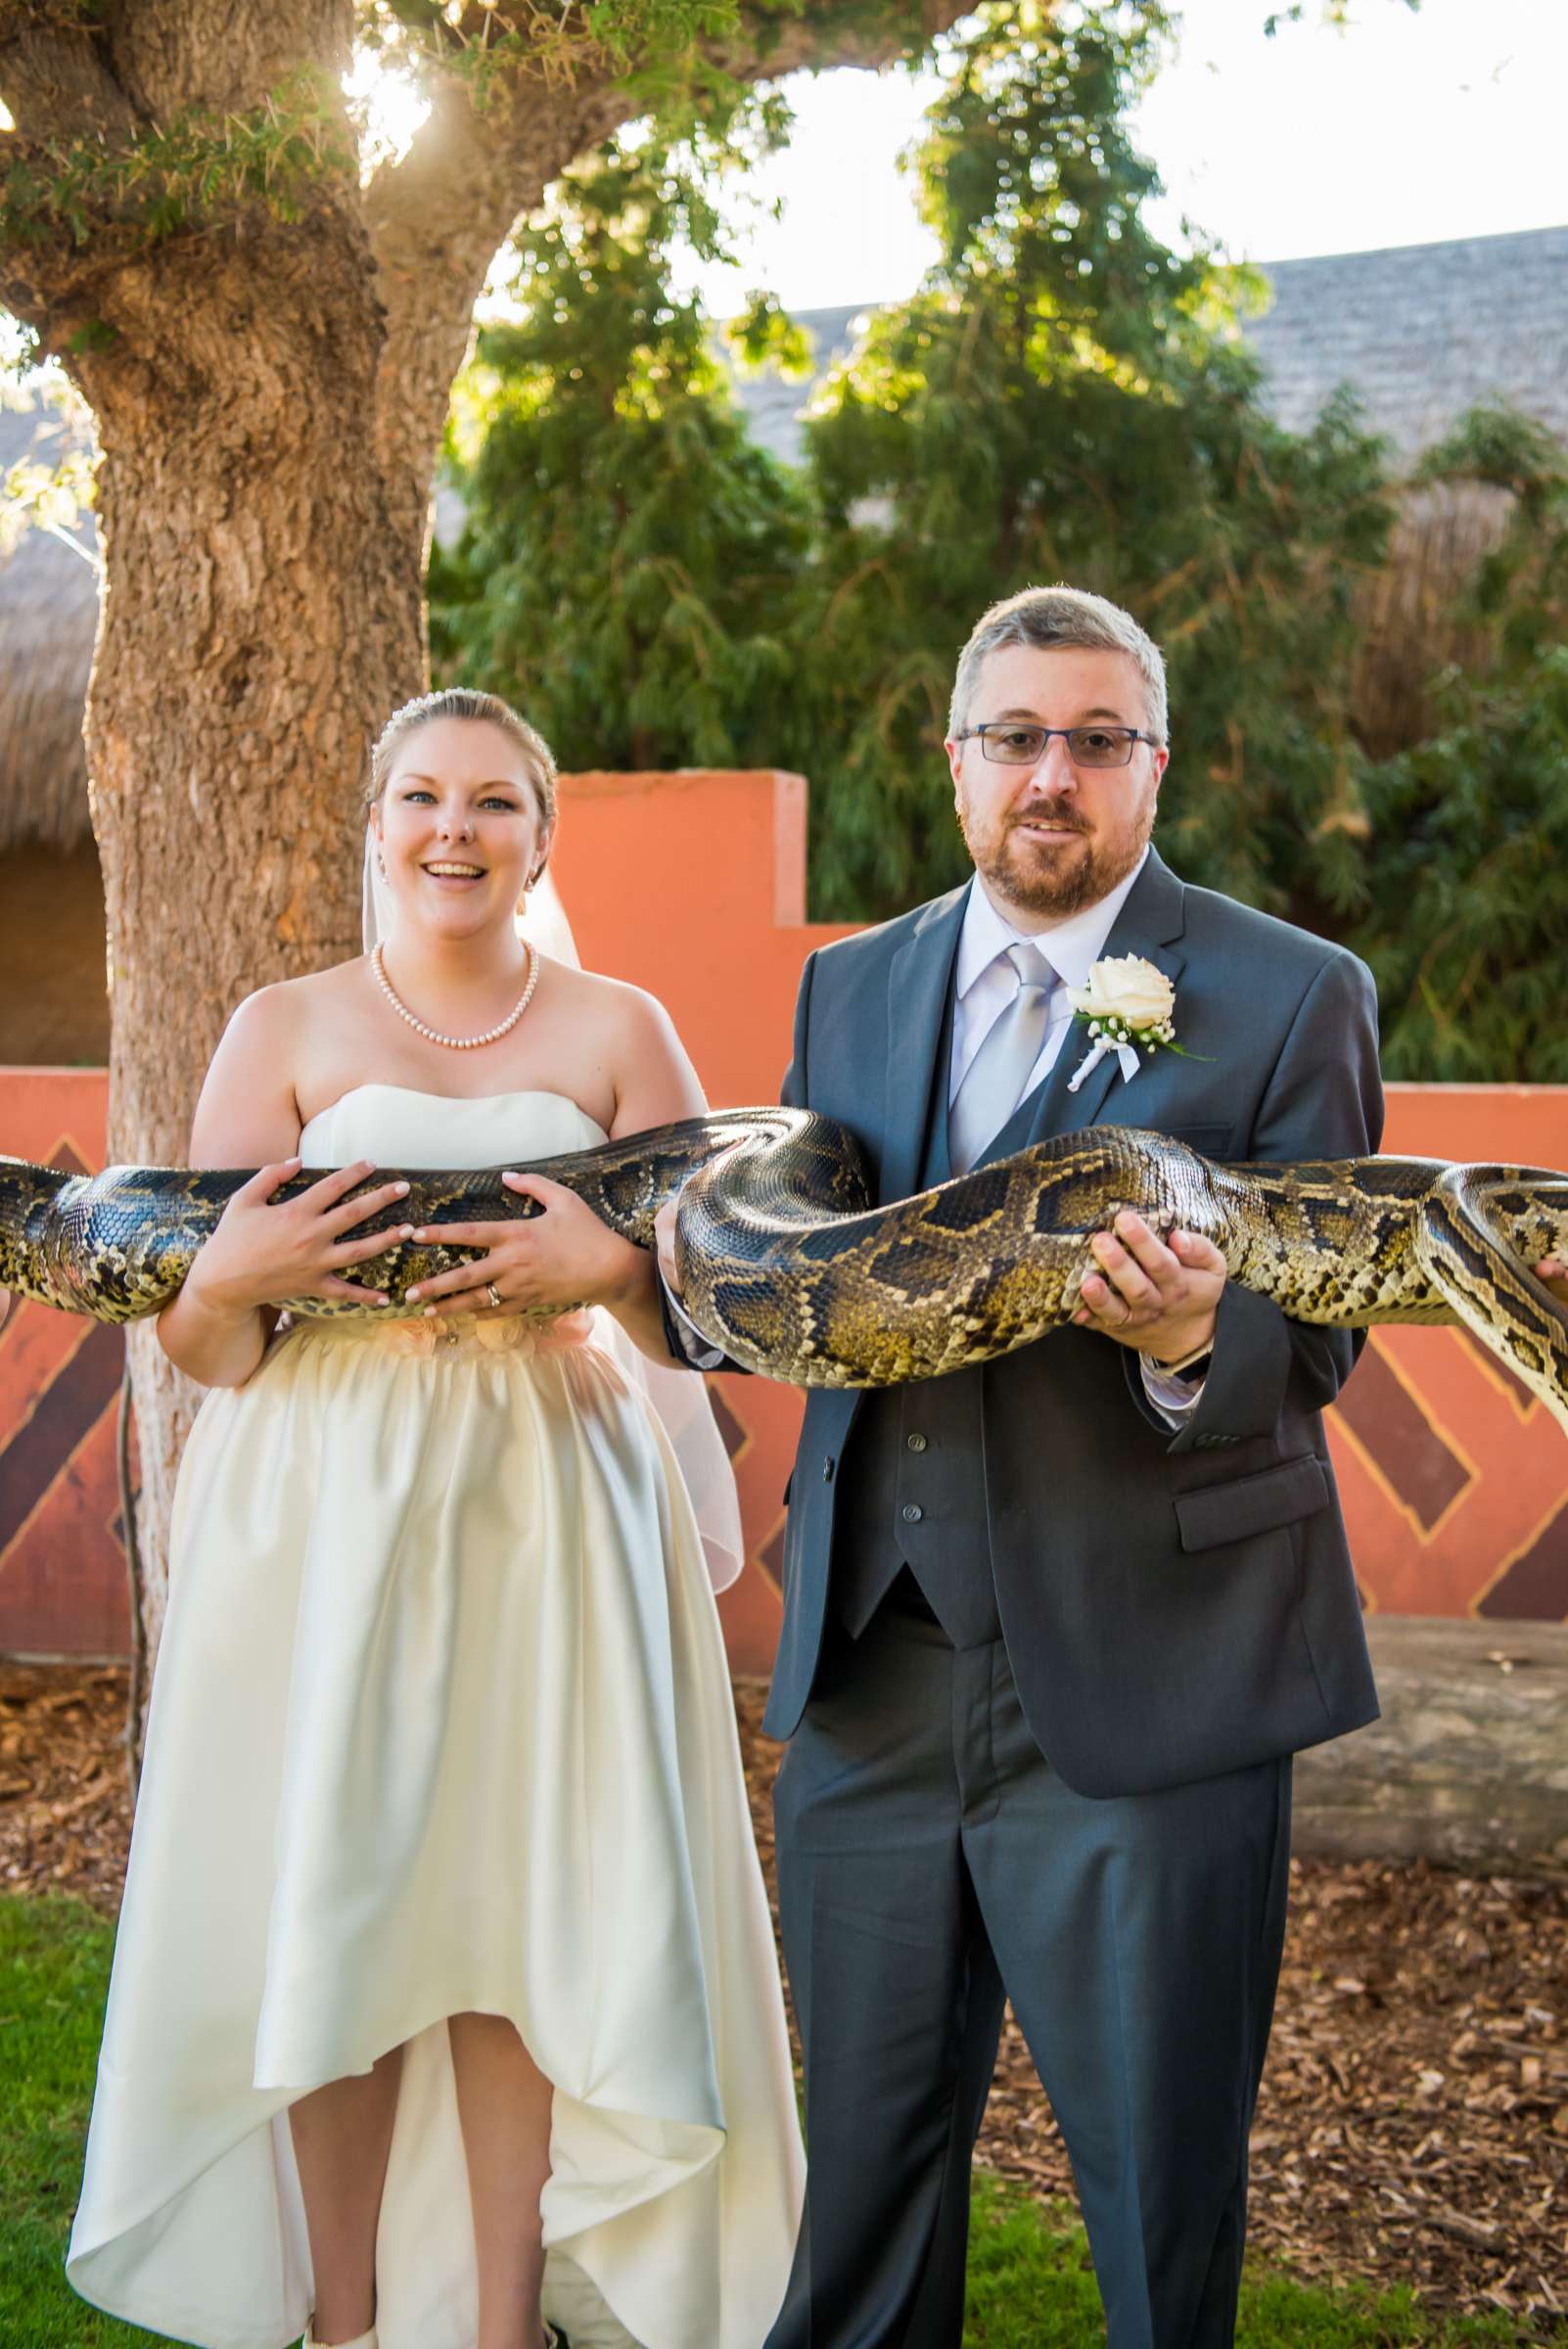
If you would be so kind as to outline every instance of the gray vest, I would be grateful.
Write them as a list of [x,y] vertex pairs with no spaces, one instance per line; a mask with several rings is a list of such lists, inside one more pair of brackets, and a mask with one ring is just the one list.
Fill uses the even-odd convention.
[[[839,1471],[830,1589],[838,1619],[857,1637],[906,1564],[942,1626],[958,1647],[979,1644],[1000,1636],[990,1550],[982,1430],[983,1374],[979,1367],[908,1386],[870,1392],[861,1401]],[[922,1189],[948,1179],[947,1101],[952,1007],[949,993],[919,1180]]]

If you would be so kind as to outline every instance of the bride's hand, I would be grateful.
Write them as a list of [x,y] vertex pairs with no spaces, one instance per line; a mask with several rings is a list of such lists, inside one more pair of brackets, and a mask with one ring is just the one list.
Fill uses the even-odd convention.
[[1539,1278],[1545,1282],[1559,1302],[1568,1307],[1568,1264],[1549,1257],[1538,1264],[1535,1268]]
[[647,1277],[648,1253],[616,1233],[575,1193],[540,1176],[507,1173],[502,1179],[518,1196],[535,1199],[546,1212],[527,1220],[435,1225],[415,1230],[415,1242],[479,1247],[487,1252],[482,1257],[421,1283],[404,1294],[436,1317],[496,1310],[547,1313],[592,1304],[616,1305]]
[[381,1293],[348,1283],[339,1275],[346,1268],[383,1254],[410,1232],[408,1228],[353,1237],[355,1226],[407,1193],[406,1181],[390,1182],[350,1201],[346,1196],[374,1172],[374,1162],[364,1161],[329,1174],[293,1199],[275,1203],[273,1194],[300,1170],[298,1158],[263,1167],[231,1197],[211,1236],[200,1250],[185,1289],[218,1313],[242,1313],[307,1296],[386,1303]]

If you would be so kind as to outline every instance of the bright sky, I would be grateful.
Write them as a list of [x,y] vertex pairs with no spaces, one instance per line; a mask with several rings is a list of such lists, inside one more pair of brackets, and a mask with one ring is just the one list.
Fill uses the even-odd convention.
[[[1138,142],[1158,164],[1170,192],[1156,225],[1177,243],[1182,213],[1222,241],[1233,257],[1265,260],[1568,223],[1562,92],[1568,84],[1568,0],[1428,0],[1413,14],[1399,0],[1358,0],[1356,23],[1340,33],[1312,21],[1263,35],[1271,0],[1187,0],[1179,58],[1162,74],[1135,123]],[[752,285],[767,284],[789,308],[830,307],[898,298],[914,287],[933,251],[897,163],[936,84],[928,77],[838,71],[788,84],[799,121],[791,149],[765,174],[765,193],[784,199],[785,217],[745,234],[745,267],[695,273],[714,311],[732,313]]]

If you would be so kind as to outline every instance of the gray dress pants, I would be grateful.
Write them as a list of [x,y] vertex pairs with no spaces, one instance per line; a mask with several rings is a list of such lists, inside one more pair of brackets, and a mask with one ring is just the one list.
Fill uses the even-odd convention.
[[960,2349],[971,2156],[992,2072],[1004,1996],[1011,1999],[1072,2157],[1108,2326],[1108,2349],[1229,2349],[1246,2224],[1247,2139],[1267,2044],[1282,1942],[1288,1878],[1290,1758],[1153,1794],[1096,1800],[1074,1793],[1048,1767],[1025,1723],[1002,1642],[956,1649],[938,1626],[885,1605],[856,1641],[832,1626],[815,1692],[783,1762],[774,1795],[783,1941],[806,2060],[807,2198],[790,2287],[766,2349]]

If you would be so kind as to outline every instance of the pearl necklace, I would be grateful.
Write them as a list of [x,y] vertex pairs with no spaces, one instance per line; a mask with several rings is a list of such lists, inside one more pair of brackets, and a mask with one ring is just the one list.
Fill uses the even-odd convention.
[[530,943],[524,942],[529,960],[529,973],[522,994],[511,1012],[503,1021],[479,1036],[460,1037],[440,1034],[418,1019],[401,1000],[392,984],[385,968],[383,944],[379,940],[372,950],[371,961],[375,977],[388,1001],[400,1018],[422,1037],[436,1044],[458,1050],[476,1049],[503,1037],[517,1025],[532,997],[539,974],[539,955]]

